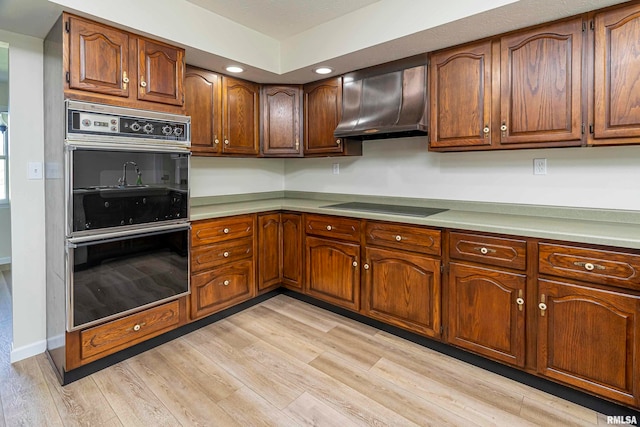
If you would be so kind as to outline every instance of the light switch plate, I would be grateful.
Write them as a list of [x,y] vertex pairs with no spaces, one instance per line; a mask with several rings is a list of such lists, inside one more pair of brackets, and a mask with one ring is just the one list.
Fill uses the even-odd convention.
[[41,180],[43,177],[43,171],[42,162],[29,162],[28,165],[28,179],[31,180]]

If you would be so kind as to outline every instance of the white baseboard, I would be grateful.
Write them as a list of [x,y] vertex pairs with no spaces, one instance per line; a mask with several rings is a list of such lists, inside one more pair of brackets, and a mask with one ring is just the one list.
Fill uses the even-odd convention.
[[42,353],[46,350],[47,343],[45,339],[31,344],[17,348],[13,348],[13,342],[10,356],[10,363],[14,363],[28,358]]
[[2,266],[7,264],[11,264],[11,257],[0,257],[0,270]]

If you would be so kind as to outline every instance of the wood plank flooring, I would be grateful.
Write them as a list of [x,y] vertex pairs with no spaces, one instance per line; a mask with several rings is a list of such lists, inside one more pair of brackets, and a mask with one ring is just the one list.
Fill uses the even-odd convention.
[[[341,426],[532,426],[581,426],[606,425],[606,416],[440,354],[389,334],[288,297],[280,295],[249,309],[96,373],[64,387],[59,385],[46,357],[42,354],[9,366],[6,342],[2,343],[0,363],[0,426]],[[0,281],[0,304],[2,308],[2,286]]]

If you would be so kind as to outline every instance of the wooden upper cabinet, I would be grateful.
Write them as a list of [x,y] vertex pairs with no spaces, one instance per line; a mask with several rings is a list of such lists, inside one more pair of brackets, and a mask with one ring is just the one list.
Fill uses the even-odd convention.
[[594,95],[594,131],[592,144],[628,143],[637,143],[640,136],[640,68],[640,5],[635,4],[622,8],[595,14]]
[[229,154],[258,155],[259,149],[259,85],[254,83],[230,77],[222,76],[222,105],[223,127],[223,142],[222,153]]
[[301,131],[301,97],[302,87],[294,85],[288,86],[281,86],[267,85],[262,87],[262,126],[261,155],[266,156],[302,156]]
[[194,155],[208,155],[220,153],[221,126],[221,93],[220,76],[211,72],[192,67],[187,67],[185,75],[185,104],[186,114],[191,116],[191,149]]
[[138,36],[137,41],[138,69],[138,99],[146,101],[176,105],[183,105],[184,99],[184,50],[159,42],[144,38]]
[[129,97],[129,86],[128,81],[131,70],[129,64],[129,34],[120,30],[72,16],[68,18],[69,40],[68,58],[69,62],[69,88],[123,97]]
[[342,153],[344,148],[342,138],[335,138],[333,134],[341,118],[342,112],[342,77],[337,77],[304,85],[304,154],[321,154]]
[[156,41],[105,25],[64,13],[63,17],[64,25],[63,68],[67,71],[65,93],[66,98],[128,107],[140,109],[164,111],[182,114],[184,101],[184,49]]
[[539,143],[555,143],[563,141],[581,141],[582,134],[582,19],[575,19],[570,21],[557,23],[528,31],[515,33],[501,38],[500,107],[499,124],[500,144]]
[[492,80],[491,41],[481,43],[439,52],[431,55],[430,82],[431,116],[430,121],[430,146],[434,148],[457,146],[485,146],[491,144],[491,88]]

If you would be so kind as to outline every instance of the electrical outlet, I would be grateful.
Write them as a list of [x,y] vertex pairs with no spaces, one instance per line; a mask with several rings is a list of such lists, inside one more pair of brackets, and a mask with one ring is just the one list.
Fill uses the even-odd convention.
[[339,167],[340,166],[339,163],[334,163],[332,166],[332,173],[335,175],[339,175],[340,172]]
[[543,158],[541,159],[533,159],[533,171],[534,175],[546,175],[547,173],[547,159]]
[[29,162],[28,165],[28,179],[31,180],[40,180],[43,178],[42,163],[40,162]]

